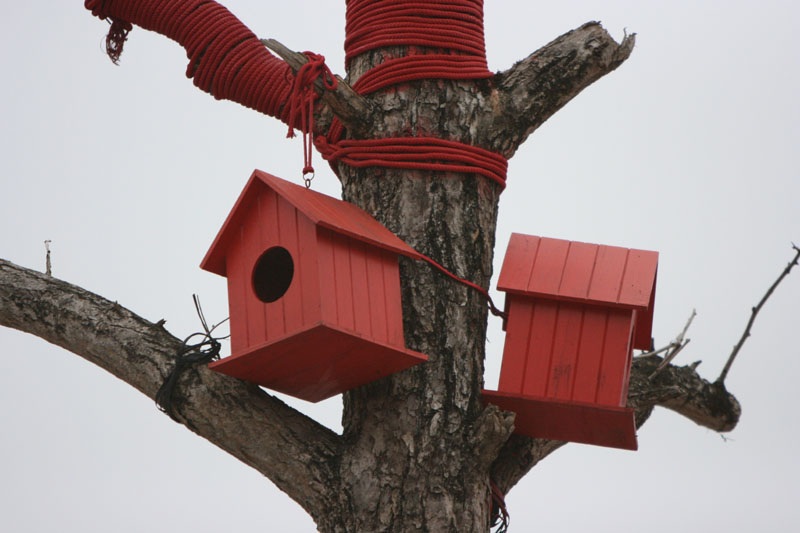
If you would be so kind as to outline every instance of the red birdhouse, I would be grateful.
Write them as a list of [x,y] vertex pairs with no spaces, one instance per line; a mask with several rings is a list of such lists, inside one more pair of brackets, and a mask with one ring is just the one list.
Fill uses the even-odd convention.
[[523,435],[636,450],[637,446],[633,410],[626,407],[632,349],[650,349],[658,254],[654,252],[516,234],[512,234],[498,283],[498,289],[506,292],[506,335],[498,391],[484,391],[484,401],[516,414],[515,431]]
[[201,264],[201,268],[227,277],[229,301],[232,355],[208,366],[219,372],[236,377],[297,397],[316,402],[428,360],[425,355],[406,349],[403,333],[398,254],[419,258],[419,254],[357,206],[311,191],[256,169]]

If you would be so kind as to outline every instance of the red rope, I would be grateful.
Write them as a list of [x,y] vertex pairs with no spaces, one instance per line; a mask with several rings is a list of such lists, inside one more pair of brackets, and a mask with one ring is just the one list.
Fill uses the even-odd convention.
[[117,63],[132,23],[146,29],[160,33],[176,41],[185,48],[189,59],[186,74],[198,88],[211,94],[218,99],[228,99],[301,128],[301,124],[290,122],[288,102],[293,78],[291,68],[283,61],[271,55],[252,32],[225,8],[216,2],[208,0],[85,0],[85,7],[101,19],[108,19],[111,25],[106,41],[107,51],[113,62]]
[[481,148],[432,137],[410,137],[358,140],[345,140],[332,145],[323,137],[318,137],[316,141],[317,147],[325,159],[332,162],[339,161],[355,167],[379,166],[393,168],[415,169],[480,174],[504,187],[507,162],[502,156]]
[[399,0],[348,0],[345,48],[347,65],[354,56],[376,48],[403,45],[414,45],[455,50],[480,58],[485,63],[485,49],[483,33],[483,0],[433,0],[422,2]]
[[432,259],[420,253],[420,258],[433,266],[451,278],[477,291],[484,296],[489,305],[490,312],[494,315],[503,318],[505,321],[508,315],[497,308],[487,290],[476,284],[463,278],[457,276]]
[[[306,51],[309,62],[293,77],[289,66],[269,53],[252,32],[224,7],[212,0],[85,0],[85,7],[101,19],[108,19],[111,25],[106,41],[107,53],[116,64],[133,23],[166,36],[183,45],[189,59],[186,74],[197,87],[220,99],[229,99],[289,123],[288,137],[294,136],[293,127],[303,132],[304,158],[303,175],[314,171],[311,163],[314,102],[317,96],[313,88],[314,81],[321,75],[326,89],[335,90],[336,80],[320,56]],[[353,87],[363,95],[394,85],[425,79],[484,79],[492,75],[487,69],[483,31],[483,0],[347,0],[347,13],[345,50],[347,63],[360,54],[379,48],[405,45],[411,47],[405,57],[388,59],[362,76]],[[507,164],[502,156],[477,147],[453,141],[427,137],[414,137],[368,140],[339,140],[345,135],[341,124],[334,120],[327,139],[318,136],[316,143],[322,154],[331,164],[340,161],[355,167],[372,166],[481,174],[504,188]],[[481,292],[487,299],[493,313],[502,316],[485,289],[453,274],[431,259],[423,256],[425,260],[451,277]]]
[[504,496],[502,492],[492,480],[490,480],[491,501],[490,510],[491,508],[490,518],[491,522],[489,527],[499,526],[495,533],[506,533],[510,523],[510,516],[505,505]]
[[[482,0],[438,0],[423,2],[400,0],[348,0],[345,48],[347,62],[358,55],[377,48],[404,45],[415,45],[446,49],[450,53],[418,53],[412,49],[406,57],[388,59],[361,76],[353,88],[361,94],[368,94],[393,85],[424,79],[484,79],[492,76],[487,67],[485,54]],[[319,137],[315,140],[318,149],[336,171],[334,164],[338,161],[357,167],[375,166],[423,170],[477,173],[504,187],[508,162],[502,156],[471,145],[429,137],[410,137],[373,140],[342,140],[345,128],[334,118],[327,139]]]
[[289,110],[289,126],[287,137],[294,137],[294,131],[292,124],[297,124],[299,112],[300,128],[303,134],[304,156],[304,166],[302,172],[303,176],[314,171],[312,163],[313,144],[310,137],[313,131],[313,108],[317,95],[314,89],[314,82],[321,77],[325,88],[329,90],[335,90],[338,85],[338,81],[324,62],[324,56],[306,51],[304,53],[309,61],[300,68],[295,77],[291,90],[288,104]]

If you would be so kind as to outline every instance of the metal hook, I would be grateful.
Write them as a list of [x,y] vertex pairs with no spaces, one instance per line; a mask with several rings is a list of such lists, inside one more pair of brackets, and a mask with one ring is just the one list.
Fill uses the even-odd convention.
[[310,189],[312,180],[313,180],[315,176],[315,172],[311,172],[311,177],[307,178],[305,172],[303,175],[303,180],[307,189]]

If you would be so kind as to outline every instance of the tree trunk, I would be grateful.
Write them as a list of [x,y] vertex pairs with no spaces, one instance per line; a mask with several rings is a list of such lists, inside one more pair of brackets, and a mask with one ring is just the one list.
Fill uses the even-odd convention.
[[[256,388],[198,367],[188,370],[179,383],[178,421],[263,473],[307,510],[323,532],[405,531],[488,531],[492,513],[491,483],[505,493],[540,460],[564,443],[513,436],[513,415],[482,404],[487,307],[483,296],[421,262],[400,258],[405,340],[409,348],[429,355],[428,362],[344,394],[343,435],[337,436]],[[528,135],[581,90],[622,63],[633,49],[632,37],[617,45],[597,23],[590,23],[560,37],[506,71],[484,80],[421,80],[359,99],[347,88],[324,96],[315,133],[326,134],[333,113],[350,127],[347,134],[360,139],[414,136],[438,137],[491,150],[510,158]],[[372,167],[358,168],[337,164],[345,199],[363,208],[417,250],[456,274],[487,289],[491,276],[500,185],[477,174]],[[171,368],[178,341],[158,327],[88,292],[0,261],[0,323],[39,335],[97,363],[152,397]],[[694,371],[669,366],[653,385],[646,379],[658,357],[633,367],[630,404],[637,408],[637,423],[642,424],[655,405],[665,405],[717,430],[731,430],[738,418],[738,405],[728,393],[702,380]],[[352,83],[385,58],[407,55],[407,46],[368,51],[349,62],[347,80]],[[107,324],[124,324],[117,332]]]
[[[496,435],[475,437],[482,429],[478,419],[484,408],[481,402],[487,306],[482,296],[420,262],[401,260],[401,278],[405,336],[408,347],[429,355],[429,362],[345,394],[343,420],[345,447],[340,468],[347,506],[341,522],[323,527],[332,531],[387,531],[396,530],[445,531],[484,531],[489,524],[490,500],[488,473],[494,454],[510,432],[510,420],[498,426]],[[374,167],[362,169],[339,165],[344,199],[359,205],[421,253],[427,255],[457,275],[487,288],[491,275],[499,186],[479,176],[454,173],[389,169]],[[370,138],[428,136],[481,145],[469,133],[480,112],[480,93],[488,89],[488,83],[438,80],[415,83],[402,90],[381,92],[370,99],[378,112]],[[363,72],[374,66],[380,54],[370,52],[352,61],[350,72]],[[392,49],[394,58],[406,51]]]

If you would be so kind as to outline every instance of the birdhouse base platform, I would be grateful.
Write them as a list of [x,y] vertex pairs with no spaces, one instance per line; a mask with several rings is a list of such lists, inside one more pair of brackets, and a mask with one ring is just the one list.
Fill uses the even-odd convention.
[[[320,322],[304,330],[255,347],[243,353],[235,354],[210,364],[209,368],[221,373],[249,381],[273,390],[312,402],[317,402],[426,361],[428,357],[418,352],[365,339],[355,333],[326,323]],[[323,355],[335,352],[335,356]]]
[[494,405],[503,410],[516,413],[515,433],[531,437],[583,443],[632,450],[637,450],[634,414],[633,409],[627,408],[568,401],[559,401],[548,398],[484,390],[482,396],[484,403]]

